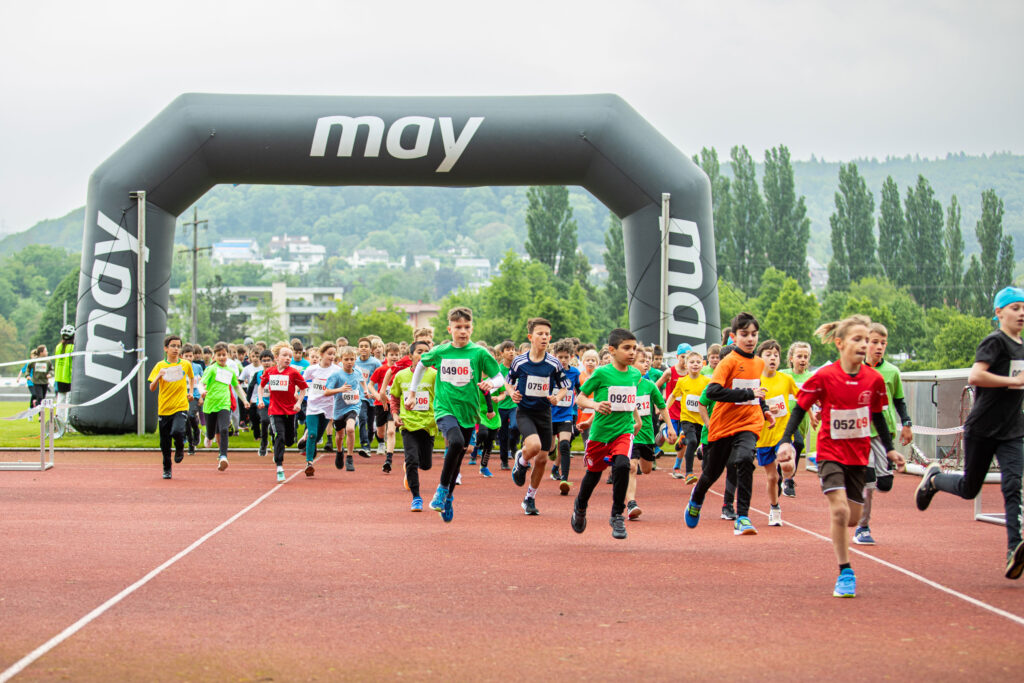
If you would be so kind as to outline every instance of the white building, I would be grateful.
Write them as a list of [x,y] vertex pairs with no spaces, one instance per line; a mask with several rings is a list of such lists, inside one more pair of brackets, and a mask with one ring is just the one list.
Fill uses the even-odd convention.
[[244,263],[260,260],[260,251],[258,243],[254,240],[239,240],[226,240],[212,244],[211,255],[211,261],[216,264],[222,265],[234,263]]
[[287,245],[288,261],[297,262],[305,269],[323,262],[326,258],[326,247],[322,245],[314,244],[307,241],[298,243],[292,242]]
[[389,260],[387,251],[371,248],[354,250],[351,257],[348,259],[350,264],[353,268],[363,267],[374,263],[381,264],[387,264]]
[[474,279],[481,280],[489,280],[491,277],[491,265],[488,259],[484,258],[469,258],[459,257],[455,259],[455,269],[465,269],[470,271]]

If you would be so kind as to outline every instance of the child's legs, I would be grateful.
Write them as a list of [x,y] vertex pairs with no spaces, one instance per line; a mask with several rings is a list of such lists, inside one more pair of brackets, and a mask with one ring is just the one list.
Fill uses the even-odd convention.
[[231,421],[231,410],[225,409],[218,412],[215,416],[211,415],[214,419],[216,426],[216,430],[218,438],[219,455],[226,457],[228,449],[228,444],[229,432]]
[[417,430],[413,431],[403,430],[402,434],[405,451],[405,472],[409,489],[413,497],[420,497],[420,489],[419,470],[430,470],[433,444],[433,439],[426,430]]
[[1008,544],[1009,549],[1013,550],[1021,541],[1022,470],[1024,466],[1024,443],[1020,439],[1001,441],[996,449],[995,456],[999,464],[1001,475],[1001,486],[1004,502]]
[[[519,408],[516,415],[517,427],[524,437],[522,449],[524,461],[529,462],[542,453],[547,454],[551,447],[552,435],[552,428],[549,409],[544,413],[529,411]],[[544,468],[546,458],[537,459],[537,468]]]
[[774,506],[778,504],[778,485],[780,477],[777,464],[776,447],[757,447],[756,452],[757,464],[764,469],[766,477],[766,488],[770,504]]
[[730,456],[732,436],[716,441],[709,441],[708,447],[705,452],[701,476],[691,492],[691,500],[698,505],[702,505],[707,492],[720,476],[725,468]]
[[826,493],[829,504],[830,520],[830,534],[836,559],[839,564],[849,564],[849,521],[851,517],[851,506],[847,500],[845,490],[839,489]]
[[453,416],[443,416],[437,422],[438,427],[444,435],[446,447],[439,484],[450,491],[453,490],[470,437],[472,429],[462,427]]
[[622,515],[626,506],[626,494],[629,481],[629,476],[632,462],[627,455],[618,454],[614,456],[612,464],[613,490],[613,500],[611,510],[611,516]]
[[507,463],[509,454],[510,436],[510,422],[512,409],[499,409],[500,425],[498,432],[499,454],[502,463]]
[[937,490],[947,492],[969,500],[974,499],[981,490],[984,480],[1000,442],[996,440],[983,437],[975,437],[965,432],[963,441],[964,451],[964,471],[962,475],[952,474],[939,474],[933,477],[932,484]]
[[571,463],[571,447],[572,433],[567,431],[559,432],[558,439],[559,462],[560,470],[560,475],[562,480],[568,480]]
[[849,563],[849,528],[856,526],[862,514],[863,494],[865,484],[866,468],[862,466],[848,466],[829,460],[818,463],[821,486],[829,501],[832,541],[837,560],[840,565]]
[[170,435],[175,447],[175,453],[179,456],[183,454],[185,437],[188,426],[188,411],[181,411],[171,416],[171,422]]
[[267,407],[259,407],[259,415],[261,428],[260,437],[260,447],[264,452],[267,448],[269,437],[269,427],[270,419]]
[[[694,457],[698,446],[700,442],[700,427],[694,423],[683,421],[681,424],[685,437],[685,449],[684,453],[685,471],[686,474],[692,474],[694,467]],[[682,439],[677,439],[677,443]]]
[[493,441],[497,430],[491,429],[484,425],[480,425],[477,434],[477,442],[478,446],[477,451],[480,456],[480,466],[485,468],[488,467],[490,457],[493,446]]
[[162,455],[163,468],[168,471],[171,467],[171,424],[173,417],[172,415],[163,415],[158,417],[159,442]]
[[386,445],[385,449],[387,453],[392,453],[394,452],[396,437],[396,425],[392,415],[386,424]]
[[315,458],[317,440],[322,433],[325,427],[326,419],[323,414],[313,414],[307,413],[305,423],[306,421],[306,460],[312,462]]
[[275,431],[273,445],[274,463],[279,466],[283,465],[283,460],[286,444],[291,435],[293,438],[294,426],[294,420],[293,416],[287,415],[273,415],[271,417]]

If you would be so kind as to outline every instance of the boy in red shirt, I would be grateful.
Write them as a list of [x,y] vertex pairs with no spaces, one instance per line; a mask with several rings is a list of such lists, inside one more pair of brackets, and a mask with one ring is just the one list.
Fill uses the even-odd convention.
[[285,481],[283,462],[285,449],[293,444],[296,438],[295,416],[301,406],[308,385],[299,370],[292,366],[292,349],[288,344],[281,343],[274,346],[276,366],[266,369],[261,377],[260,390],[260,399],[267,390],[270,396],[269,415],[274,427],[274,459],[277,470],[277,481],[281,483]]

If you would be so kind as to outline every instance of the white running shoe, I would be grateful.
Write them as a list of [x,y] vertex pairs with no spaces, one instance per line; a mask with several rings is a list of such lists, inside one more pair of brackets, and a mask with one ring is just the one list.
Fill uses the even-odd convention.
[[226,456],[220,456],[218,463],[218,470],[223,471],[227,469],[228,465],[228,460]]
[[777,507],[771,507],[769,511],[769,526],[782,526],[782,521],[781,508]]
[[457,476],[456,481],[456,485],[461,485],[462,481],[461,478],[461,474],[460,472]]

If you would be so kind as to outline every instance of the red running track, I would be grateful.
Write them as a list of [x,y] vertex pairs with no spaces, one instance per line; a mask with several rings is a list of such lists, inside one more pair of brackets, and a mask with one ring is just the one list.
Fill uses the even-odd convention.
[[[717,513],[721,498],[710,494],[699,528],[685,529],[681,509],[690,488],[661,470],[640,478],[638,498],[644,511],[625,541],[612,540],[607,522],[611,487],[600,485],[591,504],[587,532],[578,537],[568,525],[573,497],[561,497],[549,479],[538,493],[539,517],[524,517],[519,505],[523,494],[503,471],[488,481],[467,465],[455,499],[455,520],[446,525],[433,512],[411,513],[400,474],[382,475],[379,458],[357,462],[356,473],[339,472],[324,458],[311,480],[299,473],[300,455],[287,455],[289,482],[277,487],[271,459],[233,451],[229,470],[219,474],[210,453],[186,458],[170,482],[160,479],[159,453],[58,453],[56,468],[46,472],[0,472],[0,678],[23,658],[256,502],[260,502],[27,665],[14,680],[357,680],[405,677],[466,680],[641,679],[1017,679],[1024,659],[1024,582],[1002,578],[1005,530],[971,520],[971,503],[939,494],[926,514],[913,509],[914,476],[898,476],[894,492],[878,495],[872,529],[880,544],[863,551],[1006,613],[1001,615],[859,555],[853,557],[859,597],[847,601],[830,597],[837,570],[829,542],[791,526],[827,536],[827,508],[811,473],[799,474],[796,499],[783,499],[784,528],[769,528],[763,515],[752,513],[760,535],[737,538]],[[766,509],[763,474],[756,474],[754,508]],[[440,454],[424,476],[426,494],[436,485]],[[998,507],[998,489],[985,487],[986,508]]]

